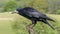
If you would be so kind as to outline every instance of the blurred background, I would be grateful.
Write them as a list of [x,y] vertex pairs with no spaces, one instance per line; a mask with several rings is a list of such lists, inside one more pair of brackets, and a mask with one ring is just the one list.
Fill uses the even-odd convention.
[[[49,21],[49,23],[51,23],[55,28],[55,30],[53,30],[47,25],[40,22],[38,22],[36,26],[34,28],[35,34],[60,34],[60,0],[0,0],[0,34],[28,34],[27,30],[26,29],[26,25],[30,24],[31,22],[31,21],[17,14],[13,14],[9,13],[12,12],[17,8],[30,7],[32,7],[39,11],[44,13],[48,16],[55,20],[56,22],[56,23]],[[28,20],[28,21],[27,22],[27,20]]]
[[21,7],[28,7],[26,6],[33,7],[38,10],[45,13],[46,13],[59,14],[60,14],[60,0],[0,0],[0,12],[8,12],[14,10],[19,7],[23,8]]

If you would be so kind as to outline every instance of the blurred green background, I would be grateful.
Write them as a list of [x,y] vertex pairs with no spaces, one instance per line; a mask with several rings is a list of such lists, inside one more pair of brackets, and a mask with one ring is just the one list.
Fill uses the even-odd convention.
[[44,13],[48,16],[56,21],[56,23],[49,21],[48,22],[52,24],[55,28],[55,30],[53,30],[47,25],[41,22],[38,22],[36,26],[35,25],[34,30],[35,34],[39,34],[37,33],[42,34],[60,34],[60,0],[0,0],[0,34],[28,34],[27,29],[26,31],[26,26],[31,23],[31,21],[27,19],[26,18],[21,16],[17,14],[12,14],[9,12],[13,12],[15,9],[21,7],[19,8],[28,7],[32,7],[39,11]]
[[32,7],[42,12],[47,13],[56,14],[60,14],[60,0],[0,0],[0,12],[7,12],[12,11],[19,7],[21,8],[24,7]]

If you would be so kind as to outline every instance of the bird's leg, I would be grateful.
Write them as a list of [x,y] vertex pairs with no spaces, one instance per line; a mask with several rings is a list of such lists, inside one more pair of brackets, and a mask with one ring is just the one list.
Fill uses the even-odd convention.
[[32,20],[32,24],[26,25],[29,26],[34,27],[36,25],[37,21],[36,20]]
[[38,22],[36,20],[32,20],[33,27],[32,25],[33,28],[36,24]]
[[29,34],[34,34],[34,29],[32,28],[36,25],[36,21],[34,20],[32,20],[32,24],[27,25],[26,29],[28,30]]

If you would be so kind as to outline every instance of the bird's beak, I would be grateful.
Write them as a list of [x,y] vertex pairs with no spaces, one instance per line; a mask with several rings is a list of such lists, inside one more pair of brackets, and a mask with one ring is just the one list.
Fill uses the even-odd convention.
[[17,13],[18,15],[18,10],[17,12],[16,10],[11,13],[12,14]]

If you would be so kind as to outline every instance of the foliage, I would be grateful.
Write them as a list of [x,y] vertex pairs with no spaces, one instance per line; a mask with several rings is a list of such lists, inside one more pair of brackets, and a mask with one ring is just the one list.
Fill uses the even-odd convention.
[[4,11],[9,11],[13,10],[17,7],[16,2],[12,1],[9,1],[9,3],[8,1],[4,7]]
[[58,10],[57,9],[56,14],[60,14],[60,10]]
[[[5,11],[9,11],[13,10],[18,7],[18,8],[21,7],[32,7],[36,9],[41,12],[47,13],[51,13],[58,14],[56,12],[56,10],[57,12],[60,7],[60,3],[59,5],[60,1],[60,0],[5,0],[7,1],[3,0],[0,0],[0,8],[3,8],[2,10],[5,12]],[[0,12],[2,12],[1,9],[0,10]],[[2,2],[1,3],[1,1],[2,1]]]
[[[59,23],[60,24],[59,22],[60,20],[58,20],[57,16],[59,15],[49,15],[49,17],[54,18],[58,21],[56,21],[57,23],[58,24],[52,22],[51,23],[54,27],[57,27],[55,28],[56,30],[51,29],[49,26],[41,22],[37,22],[36,26],[34,28],[35,34],[39,34],[37,33],[42,34],[59,34],[59,32],[60,28],[59,30],[60,26],[58,25]],[[14,30],[16,34],[18,33],[19,34],[28,34],[27,29],[26,31],[26,26],[32,22],[27,19],[21,16],[20,16],[16,18],[12,25]],[[51,22],[50,21],[48,21],[49,23]]]
[[[28,34],[27,29],[26,31],[26,26],[30,24],[31,22],[31,21],[17,14],[11,14],[7,12],[6,13],[2,13],[0,14],[0,18],[13,18],[13,20],[8,20],[10,19],[6,20],[5,19],[3,20],[0,19],[0,34]],[[37,22],[36,26],[34,28],[35,34],[39,34],[37,33],[42,34],[60,34],[60,18],[59,20],[60,16],[60,15],[49,14],[45,14],[47,15],[51,18],[55,20],[56,22],[57,23],[49,21],[47,22],[51,23],[51,26],[52,24],[55,28],[55,30],[53,30],[47,25],[39,21],[40,22]],[[57,18],[57,16],[58,16],[58,17]]]
[[42,11],[45,12],[43,11],[47,8],[48,4],[47,6],[47,1],[45,0],[36,0],[38,1],[34,0],[31,4],[33,3],[33,7],[40,11]]

